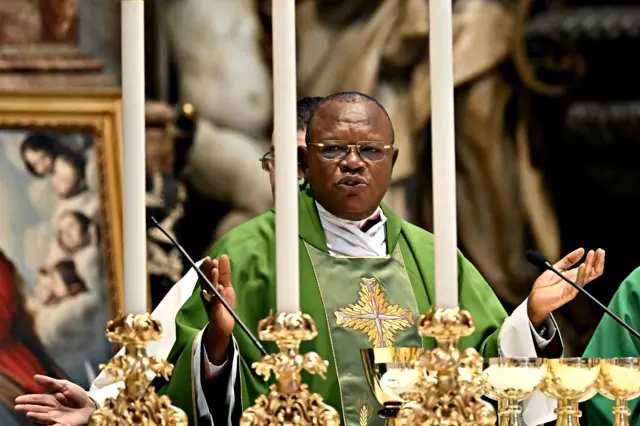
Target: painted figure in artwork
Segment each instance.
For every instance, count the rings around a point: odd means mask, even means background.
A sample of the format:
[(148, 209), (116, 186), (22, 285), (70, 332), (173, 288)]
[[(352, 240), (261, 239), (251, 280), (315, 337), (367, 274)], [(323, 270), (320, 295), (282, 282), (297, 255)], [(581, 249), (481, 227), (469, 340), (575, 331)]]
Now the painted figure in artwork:
[(14, 399), (25, 392), (43, 393), (44, 389), (33, 379), (34, 375), (53, 375), (53, 377), (63, 378), (63, 373), (48, 356), (33, 327), (33, 319), (26, 305), (22, 290), (22, 280), (13, 264), (0, 249), (0, 423), (4, 426), (30, 426), (32, 422), (22, 415), (13, 411)]

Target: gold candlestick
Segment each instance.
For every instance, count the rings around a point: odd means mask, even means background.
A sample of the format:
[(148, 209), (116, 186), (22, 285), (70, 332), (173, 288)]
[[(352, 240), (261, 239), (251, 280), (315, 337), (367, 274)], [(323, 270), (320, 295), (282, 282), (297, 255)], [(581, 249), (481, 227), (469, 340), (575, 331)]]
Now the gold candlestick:
[(340, 426), (340, 417), (336, 410), (325, 403), (319, 394), (311, 393), (301, 379), (301, 371), (305, 370), (311, 374), (317, 374), (324, 378), (329, 363), (315, 353), (300, 354), (299, 347), (301, 342), (311, 340), (317, 336), (315, 324), (309, 315), (301, 313), (280, 313), (277, 317), (270, 315), (259, 322), (258, 331), (260, 340), (277, 342), (280, 353), (268, 355), (252, 365), (256, 373), (268, 380), (273, 372), (277, 382), (271, 385), (267, 395), (262, 395), (256, 399), (255, 405), (245, 410), (240, 420), (240, 426), (272, 426), (281, 425), (294, 426), (298, 425), (303, 426), (311, 425), (318, 426)]
[(418, 325), (420, 335), (435, 338), (438, 347), (422, 355), (416, 363), (416, 368), (421, 377), (419, 393), (407, 396), (411, 400), (405, 403), (399, 411), (396, 421), (397, 426), (492, 426), (496, 424), (496, 414), (494, 408), (487, 402), (481, 400), (484, 389), (483, 360), (475, 350), (470, 348), (462, 350), (458, 348), (458, 338), (472, 334), (475, 327), (470, 313), (459, 308), (431, 310), (421, 317)]
[(115, 399), (108, 398), (103, 408), (95, 411), (90, 420), (89, 426), (131, 426), (135, 425), (156, 426), (187, 426), (188, 422), (186, 413), (172, 406), (170, 399), (166, 396), (159, 397), (150, 383), (149, 372), (168, 380), (173, 370), (173, 366), (162, 358), (147, 355), (145, 347), (147, 342), (160, 340), (162, 332), (161, 323), (146, 313), (141, 315), (130, 315), (109, 321), (106, 327), (106, 335), (110, 342), (124, 345), (126, 354), (114, 358), (105, 366), (101, 366), (107, 375), (111, 376), (117, 381), (123, 381), (125, 386)]
[(640, 394), (640, 358), (618, 358), (616, 359), (604, 359), (600, 361), (600, 372), (596, 384), (598, 391), (604, 396), (615, 401), (613, 410), (614, 418), (613, 426), (630, 426), (629, 417), (631, 412), (628, 406), (628, 401), (637, 398)]

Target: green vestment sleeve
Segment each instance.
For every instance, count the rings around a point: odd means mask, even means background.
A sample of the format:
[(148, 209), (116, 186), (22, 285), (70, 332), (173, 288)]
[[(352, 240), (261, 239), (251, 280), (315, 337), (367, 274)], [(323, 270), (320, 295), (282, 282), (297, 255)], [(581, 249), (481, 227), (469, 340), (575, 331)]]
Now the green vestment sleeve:
[[(236, 313), (256, 336), (258, 321), (266, 317), (270, 308), (275, 306), (275, 293), (269, 284), (273, 282), (274, 248), (269, 245), (274, 242), (273, 233), (274, 213), (267, 213), (230, 231), (213, 246), (208, 255), (212, 258), (218, 258), (223, 254), (227, 254), (231, 260), (232, 281), (236, 294)], [(195, 405), (195, 392), (193, 376), (193, 350), (195, 338), (208, 324), (208, 319), (200, 298), (201, 287), (198, 283), (191, 298), (185, 303), (176, 316), (176, 341), (167, 359), (176, 365), (171, 379), (168, 383), (158, 382), (159, 392), (170, 397), (173, 404), (186, 411), (190, 421), (190, 425), (194, 425), (194, 416), (197, 411)], [(259, 359), (260, 353), (242, 331), (236, 326), (234, 337), (241, 354), (239, 368), (242, 380), (242, 401), (253, 400), (252, 396), (266, 391), (268, 385), (260, 378), (255, 377), (250, 369), (251, 363)], [(266, 349), (272, 352), (276, 349), (267, 345)]]
[[(507, 317), (505, 310), (492, 289), (477, 270), (462, 254), (458, 251), (458, 277), (459, 299), (460, 306), (471, 313), (475, 323), (475, 332), (470, 336), (462, 338), (460, 343), (462, 347), (475, 347), (483, 357), (495, 357), (499, 356), (498, 341), (501, 325)], [(409, 272), (413, 269), (410, 265), (415, 264), (420, 273), (422, 281), (426, 284), (428, 296), (431, 305), (435, 299), (433, 258), (434, 260), (434, 238), (432, 234), (404, 221), (402, 227), (407, 240), (409, 253), (403, 253)], [(430, 347), (435, 343), (424, 342)]]
[[(275, 282), (275, 249), (274, 212), (269, 212), (233, 229), (213, 246), (209, 257), (216, 258), (225, 253), (231, 259), (232, 284), (236, 293), (237, 313), (251, 331), (256, 335), (258, 322), (276, 309)], [(300, 197), (300, 250), (301, 310), (314, 318), (319, 335), (312, 342), (303, 342), (301, 352), (314, 351), (330, 362), (326, 380), (303, 373), (303, 379), (313, 391), (323, 395), (327, 403), (340, 411), (340, 397), (331, 341), (323, 307), (311, 260), (303, 244), (303, 240), (321, 250), (328, 251), (313, 199), (302, 191)], [(167, 360), (176, 366), (169, 382), (155, 381), (160, 393), (168, 395), (174, 405), (186, 411), (192, 426), (196, 424), (195, 391), (193, 373), (193, 349), (195, 337), (207, 326), (207, 316), (200, 299), (200, 287), (196, 286), (195, 292), (176, 315), (176, 342)], [(460, 305), (472, 313), (476, 327), (475, 332), (461, 341), (463, 347), (474, 347), (485, 357), (498, 356), (498, 336), (501, 324), (507, 316), (496, 296), (475, 268), (459, 253), (459, 277)], [(410, 281), (414, 287), (422, 285), (423, 291), (415, 295), (419, 313), (425, 313), (434, 301), (433, 235), (403, 221), (383, 206), (387, 219), (386, 228), (387, 242), (389, 253), (399, 244)], [(260, 353), (237, 326), (234, 335), (240, 355), (238, 370), (240, 387), (236, 386), (236, 408), (247, 409), (260, 394), (266, 393), (268, 384), (254, 374), (250, 366), (260, 358)], [(432, 339), (424, 339), (425, 348), (435, 347)], [(270, 352), (277, 352), (275, 345), (269, 343), (264, 347)]]
[[(608, 315), (604, 315), (589, 343), (584, 353), (583, 357), (606, 358), (640, 357), (640, 344), (637, 339)], [(636, 330), (640, 329), (640, 267), (629, 275), (620, 286), (609, 305), (609, 309)], [(585, 404), (589, 425), (603, 425), (612, 424), (614, 419), (612, 412), (614, 402), (598, 394)], [(640, 411), (639, 400), (635, 399), (628, 404), (632, 412), (631, 425), (640, 424)]]

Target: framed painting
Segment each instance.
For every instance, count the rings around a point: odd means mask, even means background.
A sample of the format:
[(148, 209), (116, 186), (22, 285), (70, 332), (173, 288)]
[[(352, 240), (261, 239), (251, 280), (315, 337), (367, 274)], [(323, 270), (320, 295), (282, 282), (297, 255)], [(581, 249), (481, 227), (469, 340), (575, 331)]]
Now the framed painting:
[[(123, 309), (123, 279), (121, 201), (121, 111), (120, 92), (116, 90), (33, 92), (0, 93), (0, 388), (15, 393), (31, 393), (39, 391), (32, 378), (34, 374), (45, 374), (68, 379), (86, 388), (97, 374), (98, 365), (110, 359), (114, 351), (104, 334), (105, 322)], [(4, 359), (21, 359), (25, 362), (2, 365)], [(0, 402), (7, 403), (14, 395), (1, 393)]]

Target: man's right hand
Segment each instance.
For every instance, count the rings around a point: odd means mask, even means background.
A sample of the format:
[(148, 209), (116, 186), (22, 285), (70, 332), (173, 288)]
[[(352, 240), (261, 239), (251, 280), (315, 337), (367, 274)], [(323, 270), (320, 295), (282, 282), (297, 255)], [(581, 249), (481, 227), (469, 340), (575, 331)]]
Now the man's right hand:
[[(211, 362), (219, 365), (225, 362), (231, 335), (235, 326), (235, 322), (232, 316), (208, 288), (207, 284), (203, 282), (201, 295), (209, 320), (209, 326), (205, 337), (207, 354)], [(200, 268), (209, 279), (230, 307), (235, 310), (236, 306), (236, 298), (234, 290), (231, 283), (231, 270), (229, 256), (223, 255), (218, 259), (205, 258)]]
[(70, 426), (86, 426), (96, 408), (95, 403), (89, 397), (86, 391), (81, 387), (68, 381), (55, 379), (47, 376), (36, 375), (34, 379), (36, 383), (45, 389), (46, 394), (31, 394), (20, 396), (15, 400), (15, 410), (26, 415), (32, 421), (45, 425)]

